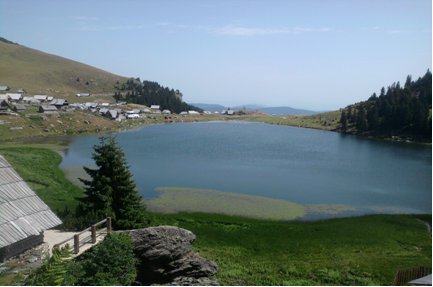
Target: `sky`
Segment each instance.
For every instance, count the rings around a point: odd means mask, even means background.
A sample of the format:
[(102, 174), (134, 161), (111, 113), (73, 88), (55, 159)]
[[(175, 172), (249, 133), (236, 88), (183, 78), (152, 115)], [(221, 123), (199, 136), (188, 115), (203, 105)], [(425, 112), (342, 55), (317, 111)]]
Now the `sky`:
[(25, 46), (85, 63), (119, 75), (153, 81), (182, 92), (187, 103), (211, 103), (229, 106), (252, 104), (267, 106), (288, 106), (319, 111), (333, 110), (367, 99), (373, 93), (398, 81), (404, 82), (409, 73), (415, 80), (432, 67), (432, 0), (194, 0), (136, 0), (65, 1), (0, 0), (0, 36)]

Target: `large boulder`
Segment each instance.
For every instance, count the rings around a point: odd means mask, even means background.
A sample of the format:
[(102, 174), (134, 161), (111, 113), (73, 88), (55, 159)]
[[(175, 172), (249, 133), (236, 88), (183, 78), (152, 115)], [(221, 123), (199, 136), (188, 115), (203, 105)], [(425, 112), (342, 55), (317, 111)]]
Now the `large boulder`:
[(197, 253), (192, 251), (192, 244), (196, 238), (192, 232), (181, 228), (170, 226), (159, 226), (128, 231), (132, 239), (134, 246), (134, 251), (139, 262), (138, 273), (138, 281), (142, 284), (148, 285), (153, 284), (161, 285), (165, 284), (172, 285), (218, 285), (218, 281), (209, 278), (217, 273), (217, 264), (202, 257)]

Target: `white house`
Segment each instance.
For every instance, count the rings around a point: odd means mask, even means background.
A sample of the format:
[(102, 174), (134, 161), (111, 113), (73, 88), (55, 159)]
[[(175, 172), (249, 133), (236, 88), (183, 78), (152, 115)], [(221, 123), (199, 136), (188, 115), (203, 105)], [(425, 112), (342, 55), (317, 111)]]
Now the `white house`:
[(76, 96), (79, 97), (88, 97), (92, 94), (88, 93), (77, 93)]
[(126, 117), (128, 119), (135, 119), (140, 118), (140, 115), (138, 114), (127, 114)]
[(41, 102), (45, 102), (48, 101), (48, 96), (46, 95), (34, 95), (33, 98)]
[(192, 115), (199, 115), (200, 113), (196, 111), (192, 110), (187, 112), (189, 113), (187, 114)]
[(171, 111), (167, 109), (166, 109), (162, 111), (162, 114), (171, 114)]
[(159, 111), (160, 110), (160, 106), (158, 105), (151, 105), (150, 109), (154, 111), (158, 111), (157, 110)]
[(17, 102), (21, 100), (23, 96), (21, 95), (23, 94), (17, 93), (7, 93), (6, 95), (8, 96), (10, 101), (13, 102)]

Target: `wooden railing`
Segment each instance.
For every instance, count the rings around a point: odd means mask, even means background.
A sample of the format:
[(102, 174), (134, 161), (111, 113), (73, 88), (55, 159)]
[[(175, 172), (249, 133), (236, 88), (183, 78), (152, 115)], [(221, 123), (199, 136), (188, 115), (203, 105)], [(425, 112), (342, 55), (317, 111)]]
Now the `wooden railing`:
[(432, 273), (432, 268), (428, 267), (415, 267), (417, 268), (412, 268), (408, 269), (398, 270), (395, 275), (394, 278), (392, 285), (396, 286), (400, 286), (407, 285), (409, 281), (411, 281), (428, 275)]
[[(71, 237), (61, 242), (54, 245), (52, 249), (59, 248), (63, 245), (67, 244), (68, 242), (73, 240), (73, 250), (74, 254), (79, 254), (80, 250), (80, 247), (87, 243), (95, 244), (97, 241), (97, 237), (103, 235), (105, 230), (105, 234), (110, 234), (112, 231), (111, 217), (107, 217), (107, 218), (85, 229)], [(98, 227), (105, 224), (106, 224), (106, 228), (97, 229)], [(83, 239), (82, 235), (87, 235)], [(89, 233), (90, 231), (90, 237)]]

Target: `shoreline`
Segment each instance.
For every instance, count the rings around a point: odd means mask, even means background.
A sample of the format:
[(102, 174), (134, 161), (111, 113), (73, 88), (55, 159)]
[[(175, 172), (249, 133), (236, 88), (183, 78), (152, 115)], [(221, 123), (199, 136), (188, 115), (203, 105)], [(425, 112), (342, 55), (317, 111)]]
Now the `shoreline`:
[[(160, 118), (152, 119), (157, 121), (146, 122), (146, 119), (138, 122), (130, 121), (123, 123), (115, 123), (116, 127), (101, 130), (97, 129), (80, 130), (77, 134), (65, 134), (51, 133), (43, 135), (30, 135), (1, 139), (0, 140), (0, 145), (17, 143), (22, 144), (41, 144), (52, 143), (54, 139), (72, 138), (78, 136), (101, 136), (114, 133), (130, 132), (148, 126), (177, 123), (218, 122), (239, 122), (258, 123), (281, 126), (288, 126), (298, 128), (303, 128), (337, 133), (346, 136), (354, 136), (363, 139), (382, 141), (396, 143), (412, 145), (419, 145), (429, 147), (433, 146), (431, 142), (417, 141), (409, 141), (399, 137), (392, 138), (381, 136), (364, 135), (353, 133), (342, 133), (335, 128), (331, 129), (314, 125), (300, 125), (295, 123), (271, 122), (270, 120), (276, 118), (274, 117), (283, 118), (290, 117), (303, 119), (303, 117), (291, 116), (281, 116), (259, 115), (259, 118), (252, 118), (248, 115), (242, 116), (233, 116), (209, 115), (213, 118), (204, 118), (209, 116), (207, 115), (201, 115), (197, 116), (190, 116), (170, 121), (165, 120), (162, 116), (157, 116)], [(63, 145), (64, 143), (59, 144)]]

